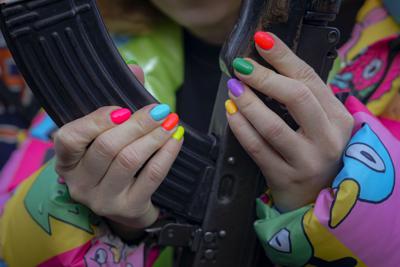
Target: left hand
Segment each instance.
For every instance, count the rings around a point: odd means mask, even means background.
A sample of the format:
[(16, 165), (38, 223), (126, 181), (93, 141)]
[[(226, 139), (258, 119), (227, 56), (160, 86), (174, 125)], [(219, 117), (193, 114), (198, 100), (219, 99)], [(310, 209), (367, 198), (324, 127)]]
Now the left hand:
[[(275, 204), (282, 211), (288, 211), (296, 209), (313, 202), (321, 190), (329, 185), (337, 174), (341, 165), (341, 155), (350, 138), (353, 127), (353, 119), (342, 104), (334, 95), (330, 89), (320, 78), (312, 68), (299, 58), (280, 40), (275, 35), (264, 33), (257, 33), (262, 35), (257, 49), (260, 55), (281, 74), (262, 66), (250, 59), (236, 59), (234, 63), (236, 77), (242, 81), (232, 80), (229, 83), (231, 102), (227, 101), (227, 114), (230, 127), (241, 144), (258, 165), (266, 178)], [(267, 107), (248, 86), (284, 104), (300, 127), (297, 131), (292, 130), (281, 118)], [(265, 38), (267, 42), (265, 47)]]

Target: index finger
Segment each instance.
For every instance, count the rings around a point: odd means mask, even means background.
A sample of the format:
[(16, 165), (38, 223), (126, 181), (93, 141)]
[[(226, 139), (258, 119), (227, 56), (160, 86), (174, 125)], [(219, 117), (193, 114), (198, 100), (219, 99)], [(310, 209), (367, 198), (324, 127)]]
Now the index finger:
[[(256, 47), (261, 57), (274, 67), (279, 73), (290, 78), (298, 80), (304, 82), (308, 86), (313, 84), (315, 88), (316, 83), (320, 84), (325, 85), (313, 68), (309, 66), (306, 62), (299, 58), (285, 43), (272, 33), (262, 32), (257, 32), (254, 37), (256, 43)], [(269, 39), (271, 44), (268, 46), (262, 44)]]
[(341, 110), (340, 103), (334, 96), (332, 91), (319, 76), (314, 69), (296, 55), (285, 43), (272, 33), (262, 32), (257, 32), (254, 37), (256, 43), (256, 47), (261, 57), (277, 70), (280, 74), (299, 81), (305, 84), (311, 91), (321, 104), (321, 105), (329, 116), (337, 109)]
[[(55, 136), (55, 147), (57, 158), (57, 163), (58, 167), (70, 167), (74, 165), (79, 161), (86, 151), (89, 145), (97, 136), (118, 124), (121, 120), (128, 119), (131, 115), (131, 111), (115, 106), (111, 106), (107, 107), (103, 107), (83, 117), (68, 123), (58, 130)], [(115, 116), (112, 116), (113, 112)]]

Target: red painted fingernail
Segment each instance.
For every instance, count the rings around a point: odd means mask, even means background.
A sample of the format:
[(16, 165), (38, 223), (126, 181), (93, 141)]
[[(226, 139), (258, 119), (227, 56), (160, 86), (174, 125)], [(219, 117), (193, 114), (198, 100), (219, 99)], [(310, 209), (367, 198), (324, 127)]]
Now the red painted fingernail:
[(254, 39), (257, 45), (261, 48), (265, 50), (269, 50), (273, 48), (275, 44), (275, 41), (271, 34), (270, 34), (266, 32), (259, 31), (254, 35)]
[(111, 113), (110, 116), (111, 119), (113, 123), (117, 124), (121, 124), (128, 120), (131, 117), (132, 113), (129, 109), (125, 108), (121, 108), (121, 109), (116, 110)]
[(179, 122), (179, 117), (176, 113), (172, 113), (170, 114), (169, 114), (163, 123), (162, 126), (165, 130), (170, 131), (176, 127), (176, 126)]

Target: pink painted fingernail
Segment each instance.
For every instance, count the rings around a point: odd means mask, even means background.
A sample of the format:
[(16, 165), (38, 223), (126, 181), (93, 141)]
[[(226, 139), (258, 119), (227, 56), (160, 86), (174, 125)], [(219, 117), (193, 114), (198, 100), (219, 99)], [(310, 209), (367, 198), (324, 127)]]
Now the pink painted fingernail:
[(230, 91), (235, 97), (239, 97), (243, 94), (244, 90), (244, 86), (243, 85), (239, 80), (233, 78), (229, 80), (227, 84)]
[(125, 108), (121, 108), (121, 109), (116, 110), (111, 113), (110, 116), (112, 122), (116, 124), (121, 124), (128, 120), (131, 117), (132, 113), (129, 109)]

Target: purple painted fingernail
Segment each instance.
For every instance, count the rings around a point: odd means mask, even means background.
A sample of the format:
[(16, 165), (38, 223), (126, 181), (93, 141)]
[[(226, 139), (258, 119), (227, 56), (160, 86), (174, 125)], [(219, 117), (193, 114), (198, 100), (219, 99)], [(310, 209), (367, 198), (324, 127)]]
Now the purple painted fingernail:
[(238, 80), (233, 78), (234, 79), (230, 79), (227, 84), (230, 91), (235, 97), (239, 97), (243, 94), (244, 90), (244, 87), (242, 83)]

